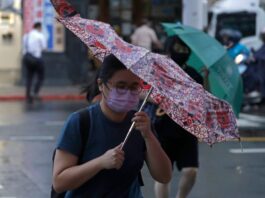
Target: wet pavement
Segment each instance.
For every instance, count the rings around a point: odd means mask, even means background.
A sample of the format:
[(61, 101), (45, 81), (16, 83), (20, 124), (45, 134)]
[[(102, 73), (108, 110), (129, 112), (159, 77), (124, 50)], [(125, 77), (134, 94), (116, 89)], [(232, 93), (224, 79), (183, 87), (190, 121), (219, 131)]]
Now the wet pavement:
[(42, 198), (46, 198), (49, 197), (49, 190), (51, 183), (52, 152), (58, 135), (65, 120), (69, 113), (87, 104), (79, 101), (62, 102), (37, 103), (33, 105), (28, 105), (23, 102), (6, 102), (0, 103), (0, 188), (0, 197)]
[[(0, 101), (0, 197), (27, 198), (42, 198), (49, 197), (49, 193), (51, 184), (52, 158), (52, 153), (56, 140), (65, 120), (70, 113), (87, 105), (85, 101), (80, 99), (76, 100), (50, 100), (36, 103), (32, 105), (27, 105), (24, 100), (4, 101)], [(229, 142), (216, 144), (212, 148), (204, 143), (199, 143), (200, 167), (196, 183), (189, 197), (192, 198), (221, 198), (225, 197), (256, 198), (263, 198), (265, 193), (264, 185), (265, 181), (265, 143), (264, 132), (265, 120), (262, 113), (243, 112), (238, 121), (243, 139), (243, 147), (245, 152), (241, 153), (241, 148), (239, 142)], [(153, 198), (153, 180), (150, 176), (149, 172), (144, 166), (143, 173), (145, 185), (142, 190), (146, 198)], [(70, 94), (73, 90), (74, 94), (80, 93), (78, 88), (75, 87), (64, 90), (57, 88), (50, 89), (42, 93), (47, 95), (51, 93), (55, 95)], [(173, 198), (176, 191), (177, 182), (180, 174), (175, 169), (172, 184), (172, 192), (169, 198)]]

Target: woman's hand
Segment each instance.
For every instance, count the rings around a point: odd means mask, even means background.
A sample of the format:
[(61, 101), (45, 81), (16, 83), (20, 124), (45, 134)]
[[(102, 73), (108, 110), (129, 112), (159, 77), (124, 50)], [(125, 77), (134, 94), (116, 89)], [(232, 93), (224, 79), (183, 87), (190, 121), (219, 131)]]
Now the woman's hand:
[(154, 134), (152, 133), (151, 128), (151, 123), (149, 118), (145, 112), (137, 112), (132, 120), (133, 121), (135, 121), (135, 128), (140, 131), (145, 141), (146, 149), (146, 157), (145, 159), (149, 170), (153, 178), (157, 181), (161, 183), (167, 183), (170, 181), (172, 173), (172, 166), (170, 161)]
[(112, 169), (114, 168), (118, 170), (119, 169), (122, 167), (124, 160), (124, 152), (121, 148), (121, 145), (118, 145), (118, 146), (105, 152), (100, 158), (101, 158), (101, 162), (104, 169)]
[(144, 139), (147, 139), (150, 135), (152, 133), (151, 130), (150, 118), (148, 116), (145, 112), (138, 112), (134, 114), (136, 115), (135, 116), (132, 120), (134, 123), (135, 121), (135, 128), (140, 131)]

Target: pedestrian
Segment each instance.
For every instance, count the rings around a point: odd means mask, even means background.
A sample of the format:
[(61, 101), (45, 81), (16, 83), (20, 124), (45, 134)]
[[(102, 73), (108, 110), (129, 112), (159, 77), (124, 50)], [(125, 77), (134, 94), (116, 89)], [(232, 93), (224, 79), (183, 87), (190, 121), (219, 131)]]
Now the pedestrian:
[(246, 58), (249, 58), (250, 56), (250, 50), (244, 44), (240, 43), (241, 37), (242, 39), (242, 34), (240, 31), (231, 29), (224, 29), (220, 31), (220, 38), (222, 43), (225, 47), (226, 48), (229, 55), (234, 61), (236, 57), (241, 54), (242, 55), (246, 56)]
[[(44, 64), (42, 56), (42, 52), (46, 49), (46, 40), (44, 35), (42, 32), (42, 25), (40, 22), (36, 22), (33, 26), (33, 29), (27, 34), (23, 37), (23, 51), (24, 53), (23, 60), (25, 68), (26, 76), (26, 99), (28, 103), (32, 103), (34, 98), (35, 99), (40, 99), (39, 97), (39, 93), (43, 83), (44, 79)], [(31, 91), (34, 78), (35, 77), (37, 78), (34, 87), (33, 92), (32, 89)]]
[(147, 19), (143, 19), (141, 22), (140, 26), (136, 28), (134, 32), (131, 36), (131, 43), (134, 45), (142, 47), (147, 49), (150, 51), (152, 51), (152, 45), (154, 45), (154, 48), (162, 49), (162, 45), (160, 41), (159, 41), (155, 32), (151, 27), (151, 22)]
[[(145, 112), (133, 112), (134, 107), (138, 104), (140, 91), (141, 92), (140, 79), (129, 70), (113, 55), (109, 55), (103, 61), (97, 81), (98, 90), (90, 92), (92, 86), (88, 86), (87, 90), (88, 98), (92, 99), (96, 95), (100, 92), (102, 96), (100, 102), (87, 107), (87, 110), (90, 114), (90, 123), (87, 144), (83, 153), (82, 159), (78, 159), (81, 152), (80, 143), (79, 120), (78, 113), (72, 113), (69, 117), (58, 140), (56, 152), (54, 160), (53, 179), (53, 185), (55, 190), (59, 192), (67, 191), (66, 197), (84, 197), (97, 198), (101, 197), (116, 198), (135, 198), (142, 197), (138, 180), (139, 173), (145, 161), (153, 178), (162, 183), (166, 183), (170, 181), (171, 177), (171, 168), (170, 161), (151, 130), (150, 121)], [(125, 145), (122, 148), (122, 143), (133, 120), (136, 122), (134, 129)]]
[[(176, 162), (176, 166), (181, 173), (180, 179), (179, 180), (177, 193), (176, 198), (186, 198), (189, 193), (194, 185), (197, 173), (198, 165), (198, 142), (197, 138), (188, 132), (171, 119), (169, 116), (164, 113), (164, 111), (158, 108), (156, 114), (155, 128), (159, 138), (161, 145), (167, 154), (171, 161), (172, 167)], [(176, 36), (172, 36), (167, 38), (165, 45), (165, 50), (176, 63), (183, 68), (186, 73), (190, 75), (198, 83), (203, 84), (203, 78), (192, 68), (186, 64), (187, 60), (188, 60), (191, 53), (190, 49)], [(163, 183), (156, 181), (154, 186), (155, 194), (156, 198), (168, 198), (170, 191), (170, 183)]]
[(265, 104), (265, 29), (264, 27), (260, 34), (260, 38), (261, 38), (263, 44), (262, 45), (254, 54), (254, 64), (255, 64), (257, 68), (257, 72), (256, 74), (258, 78), (259, 90), (259, 91), (261, 95), (261, 99), (260, 104)]

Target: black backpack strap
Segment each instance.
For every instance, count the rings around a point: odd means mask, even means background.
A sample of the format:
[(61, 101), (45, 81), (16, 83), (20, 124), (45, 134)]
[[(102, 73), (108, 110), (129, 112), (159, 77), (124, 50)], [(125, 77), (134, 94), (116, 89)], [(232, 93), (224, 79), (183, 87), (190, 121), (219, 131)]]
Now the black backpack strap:
[[(79, 157), (80, 160), (83, 156), (85, 147), (86, 146), (89, 134), (90, 122), (90, 111), (86, 108), (85, 108), (78, 111), (80, 117), (79, 118), (79, 122), (81, 138), (82, 145), (81, 148), (81, 153)], [(54, 161), (55, 154), (56, 150), (54, 150), (52, 160)]]
[(81, 151), (78, 162), (80, 163), (83, 157), (85, 150), (86, 145), (88, 140), (89, 135), (90, 121), (90, 111), (86, 108), (79, 110), (78, 112), (80, 116), (79, 119), (80, 130), (82, 146), (81, 144)]

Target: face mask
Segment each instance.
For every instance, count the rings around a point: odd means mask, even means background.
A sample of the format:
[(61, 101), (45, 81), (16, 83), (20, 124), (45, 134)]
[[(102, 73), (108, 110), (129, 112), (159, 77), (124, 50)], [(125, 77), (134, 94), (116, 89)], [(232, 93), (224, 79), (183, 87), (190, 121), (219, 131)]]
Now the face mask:
[(172, 52), (171, 57), (179, 66), (183, 66), (187, 61), (189, 57), (189, 54), (187, 53), (173, 53)]
[(126, 93), (124, 93), (122, 94), (117, 91), (118, 90), (114, 88), (112, 89), (111, 89), (107, 98), (107, 102), (106, 102), (109, 108), (116, 112), (120, 113), (124, 113), (134, 109), (138, 104), (139, 100), (139, 94), (132, 93), (130, 90), (127, 90)]

